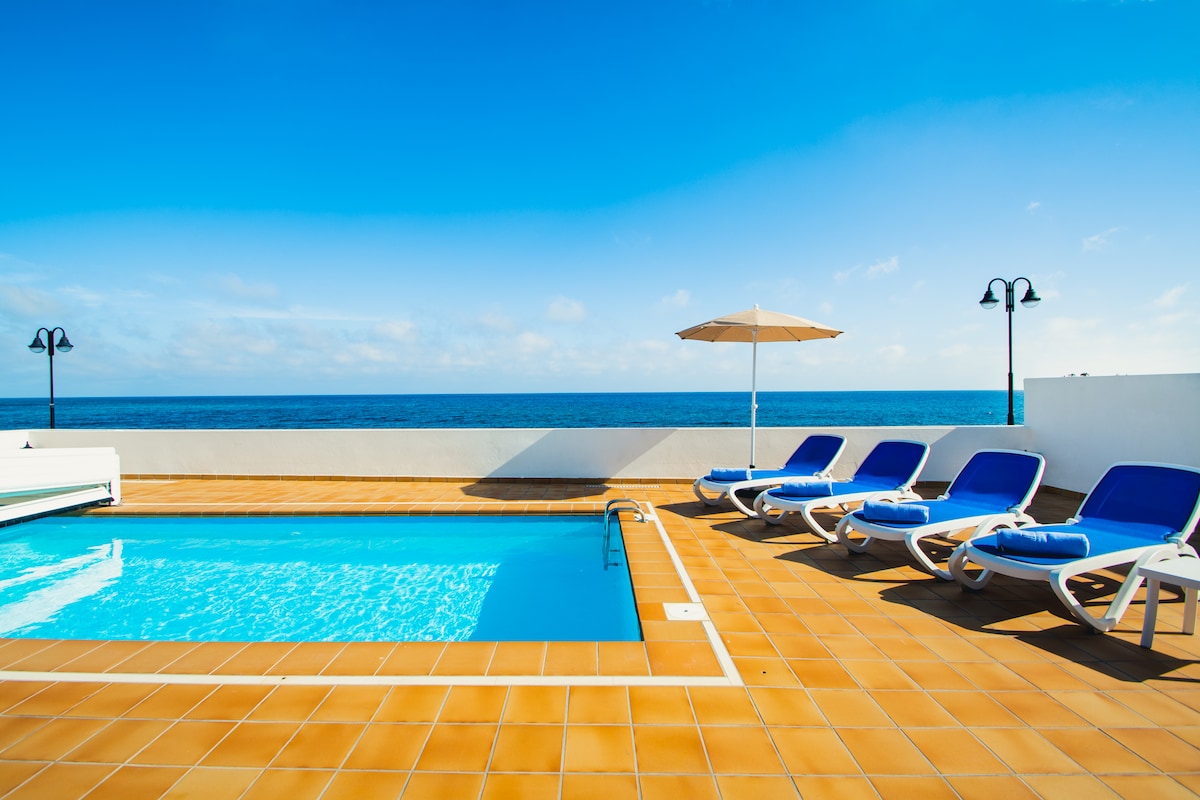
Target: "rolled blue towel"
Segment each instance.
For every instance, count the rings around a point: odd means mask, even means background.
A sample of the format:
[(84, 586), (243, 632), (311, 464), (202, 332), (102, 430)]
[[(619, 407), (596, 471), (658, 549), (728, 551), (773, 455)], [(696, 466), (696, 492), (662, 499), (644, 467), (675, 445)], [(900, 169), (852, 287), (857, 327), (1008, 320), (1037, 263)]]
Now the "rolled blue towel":
[(826, 497), (833, 495), (833, 482), (829, 480), (803, 479), (796, 479), (783, 482), (774, 493), (782, 497)]
[(751, 479), (750, 470), (745, 468), (713, 468), (710, 473), (709, 478), (716, 481), (729, 482), (734, 482), (747, 480)]
[(929, 519), (929, 510), (927, 506), (910, 503), (895, 503), (869, 500), (864, 502), (860, 510), (861, 515), (866, 521), (889, 523), (926, 523)]
[(1082, 558), (1088, 556), (1090, 549), (1090, 542), (1085, 534), (1062, 531), (1052, 531), (1009, 529), (1000, 529), (995, 534), (996, 545), (1002, 551), (1022, 555), (1073, 558)]

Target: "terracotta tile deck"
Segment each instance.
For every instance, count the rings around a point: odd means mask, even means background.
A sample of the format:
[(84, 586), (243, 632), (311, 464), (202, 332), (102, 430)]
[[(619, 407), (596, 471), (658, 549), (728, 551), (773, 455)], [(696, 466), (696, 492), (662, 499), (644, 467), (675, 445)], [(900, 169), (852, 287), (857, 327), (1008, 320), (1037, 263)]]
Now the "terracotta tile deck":
[[(1048, 588), (998, 578), (982, 593), (965, 593), (916, 570), (900, 547), (878, 544), (870, 553), (853, 557), (801, 530), (799, 521), (776, 528), (696, 503), (687, 485), (669, 482), (608, 487), (546, 482), (176, 480), (127, 480), (124, 506), (97, 513), (171, 514), (440, 513), (548, 513), (600, 511), (606, 499), (625, 496), (651, 503), (689, 579), (680, 578), (654, 524), (622, 520), (646, 642), (562, 643), (206, 644), (0, 640), (0, 798), (412, 798), (617, 798), (1024, 797), (1194, 797), (1200, 794), (1200, 637), (1179, 634), (1183, 602), (1166, 586), (1153, 651), (1140, 649), (1141, 597), (1113, 635), (1089, 635), (1067, 618)], [(702, 621), (669, 619), (664, 604), (688, 602), (691, 580), (719, 641), (715, 648)], [(1062, 521), (1078, 502), (1043, 490), (1031, 510), (1040, 521)], [(1114, 591), (1115, 582), (1101, 575), (1086, 591), (1100, 599)]]

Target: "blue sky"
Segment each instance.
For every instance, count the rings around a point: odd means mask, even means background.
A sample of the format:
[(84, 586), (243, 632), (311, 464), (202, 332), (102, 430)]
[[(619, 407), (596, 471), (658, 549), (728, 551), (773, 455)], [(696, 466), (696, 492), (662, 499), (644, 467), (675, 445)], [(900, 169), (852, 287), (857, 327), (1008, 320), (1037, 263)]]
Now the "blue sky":
[(680, 341), (673, 332), (754, 305), (807, 317), (846, 331), (837, 340), (760, 347), (759, 390), (1003, 389), (1007, 367), (1005, 313), (977, 306), (990, 278), (1030, 277), (1043, 303), (1013, 314), (1016, 377), (1200, 371), (1200, 47), (1200, 5), (1184, 0), (1109, 2), (1070, 0), (859, 2), (268, 2), (0, 2), (0, 342), (1, 397), (44, 396), (47, 360), (25, 349), (38, 326), (64, 326), (76, 348), (54, 361), (59, 396), (210, 394), (745, 390), (751, 377), (748, 346)]

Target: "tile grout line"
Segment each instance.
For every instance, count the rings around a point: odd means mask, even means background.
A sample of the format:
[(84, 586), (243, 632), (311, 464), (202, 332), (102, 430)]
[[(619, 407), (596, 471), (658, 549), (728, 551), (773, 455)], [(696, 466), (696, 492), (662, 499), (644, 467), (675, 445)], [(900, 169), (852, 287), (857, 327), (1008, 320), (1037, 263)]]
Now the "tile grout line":
[[(214, 695), (220, 687), (216, 687), (185, 710), (181, 710), (170, 724), (152, 739), (128, 757), (122, 768), (141, 765), (133, 763), (134, 759), (183, 723), (189, 720), (188, 715), (208, 699)], [(195, 758), (191, 765), (176, 765), (184, 768), (179, 776), (164, 793), (165, 795), (182, 782), (194, 771), (200, 766), (200, 761), (215, 749), (219, 743), (229, 736), (239, 723), (234, 722), (233, 726), (205, 753)], [(161, 691), (161, 687), (151, 694), (155, 694)]]

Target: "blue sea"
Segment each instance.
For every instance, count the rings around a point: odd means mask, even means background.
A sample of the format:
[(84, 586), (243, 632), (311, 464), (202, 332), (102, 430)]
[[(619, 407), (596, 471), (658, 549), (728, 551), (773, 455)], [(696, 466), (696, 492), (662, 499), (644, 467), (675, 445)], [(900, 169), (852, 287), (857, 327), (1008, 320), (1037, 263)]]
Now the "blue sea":
[[(60, 428), (118, 429), (300, 429), (323, 428), (597, 428), (620, 427), (745, 427), (749, 426), (749, 392), (704, 392), (700, 393), (592, 393), (364, 395), (99, 398), (56, 397), (56, 425)], [(852, 426), (995, 425), (1007, 422), (1007, 391), (972, 391), (759, 392), (757, 422), (760, 427)], [(0, 430), (47, 428), (49, 403), (45, 398), (0, 399)], [(1023, 393), (1016, 392), (1014, 402), (1016, 423), (1023, 421)]]

